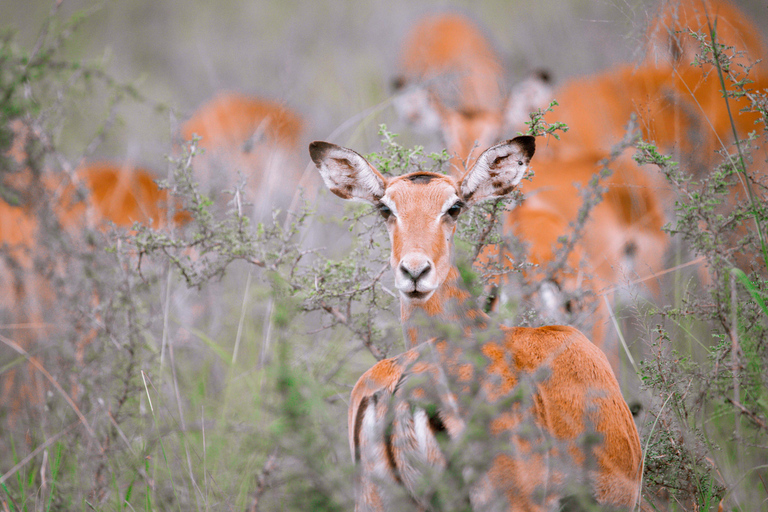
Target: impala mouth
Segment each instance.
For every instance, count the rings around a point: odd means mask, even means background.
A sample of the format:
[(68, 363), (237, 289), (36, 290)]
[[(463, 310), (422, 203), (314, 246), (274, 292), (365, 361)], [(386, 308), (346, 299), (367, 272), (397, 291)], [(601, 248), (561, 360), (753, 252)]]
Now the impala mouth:
[(428, 299), (432, 295), (433, 291), (421, 292), (415, 290), (410, 292), (402, 292), (409, 300), (416, 301), (424, 301)]

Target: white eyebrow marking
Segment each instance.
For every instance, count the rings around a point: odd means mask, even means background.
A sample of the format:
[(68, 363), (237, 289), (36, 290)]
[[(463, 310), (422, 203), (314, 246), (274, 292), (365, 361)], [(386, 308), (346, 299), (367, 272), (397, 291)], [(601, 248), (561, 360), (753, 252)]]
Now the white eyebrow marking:
[(438, 217), (438, 221), (458, 200), (459, 202), (459, 196), (454, 193), (445, 201), (441, 209), (441, 211)]
[(382, 203), (390, 209), (395, 216), (396, 217), (400, 218), (399, 217), (396, 206), (395, 207), (395, 202), (385, 194), (380, 200), (381, 204)]

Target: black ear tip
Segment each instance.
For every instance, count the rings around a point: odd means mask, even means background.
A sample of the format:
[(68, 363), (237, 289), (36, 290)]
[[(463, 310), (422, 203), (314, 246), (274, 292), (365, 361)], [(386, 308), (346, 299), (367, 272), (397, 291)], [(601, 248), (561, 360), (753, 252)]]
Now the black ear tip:
[(550, 83), (552, 82), (552, 78), (551, 73), (549, 70), (540, 68), (534, 73), (536, 77), (545, 83)]
[(310, 156), (314, 163), (319, 165), (319, 164), (325, 157), (327, 153), (334, 145), (324, 141), (315, 141), (309, 144), (309, 150)]
[(510, 142), (517, 144), (528, 158), (531, 158), (535, 152), (535, 137), (528, 135), (524, 135), (513, 138)]
[(401, 75), (396, 75), (391, 81), (391, 86), (392, 90), (396, 92), (399, 91), (406, 86), (407, 82), (405, 76)]

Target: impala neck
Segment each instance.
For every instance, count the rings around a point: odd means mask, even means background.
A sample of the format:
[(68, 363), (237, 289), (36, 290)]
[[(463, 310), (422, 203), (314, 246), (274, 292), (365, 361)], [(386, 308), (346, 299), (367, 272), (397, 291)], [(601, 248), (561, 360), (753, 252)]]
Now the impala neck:
[(401, 300), (401, 318), (407, 350), (433, 338), (444, 339), (450, 336), (452, 330), (458, 329), (467, 330), (471, 324), (486, 319), (487, 315), (478, 308), (470, 293), (461, 287), (459, 271), (456, 267), (452, 267), (444, 283), (439, 287), (428, 301), (420, 304), (410, 304)]

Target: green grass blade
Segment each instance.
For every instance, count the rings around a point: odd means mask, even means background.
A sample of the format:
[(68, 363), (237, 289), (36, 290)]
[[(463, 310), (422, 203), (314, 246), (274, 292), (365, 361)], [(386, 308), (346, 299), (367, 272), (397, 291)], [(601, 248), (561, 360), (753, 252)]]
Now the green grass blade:
[(753, 299), (758, 304), (765, 315), (768, 316), (768, 308), (763, 298), (753, 282), (748, 277), (743, 271), (737, 268), (732, 268), (730, 273), (738, 279), (750, 294)]

